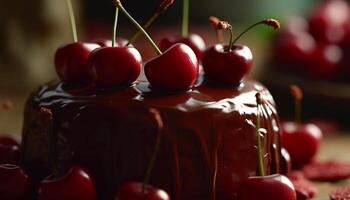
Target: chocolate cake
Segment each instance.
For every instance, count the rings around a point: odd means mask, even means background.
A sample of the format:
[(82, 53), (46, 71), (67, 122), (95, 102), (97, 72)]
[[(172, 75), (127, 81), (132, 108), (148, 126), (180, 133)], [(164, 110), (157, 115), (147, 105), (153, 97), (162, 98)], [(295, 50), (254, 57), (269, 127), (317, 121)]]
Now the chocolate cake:
[[(264, 163), (266, 174), (280, 173), (279, 121), (272, 96), (264, 86), (254, 80), (244, 79), (239, 87), (213, 87), (201, 82), (187, 92), (161, 94), (153, 92), (147, 82), (140, 81), (129, 87), (111, 90), (100, 90), (92, 86), (81, 88), (73, 88), (63, 83), (51, 83), (43, 86), (30, 97), (26, 104), (23, 134), (23, 165), (35, 178), (40, 179), (51, 173), (50, 161), (55, 161), (60, 172), (64, 173), (74, 164), (81, 165), (88, 169), (95, 181), (99, 199), (113, 200), (118, 187), (125, 181), (142, 181), (154, 147), (158, 128), (156, 122), (149, 112), (150, 107), (160, 111), (164, 124), (161, 147), (150, 178), (150, 184), (163, 189), (169, 193), (172, 199), (191, 200), (201, 199), (205, 200), (215, 198), (221, 200), (234, 198), (241, 181), (256, 174), (257, 168), (256, 135), (255, 125), (256, 121), (257, 107), (255, 95), (260, 92), (265, 102), (261, 107), (261, 132), (263, 136)], [(41, 106), (50, 109), (53, 114), (53, 127), (48, 126), (47, 120), (40, 114)]]

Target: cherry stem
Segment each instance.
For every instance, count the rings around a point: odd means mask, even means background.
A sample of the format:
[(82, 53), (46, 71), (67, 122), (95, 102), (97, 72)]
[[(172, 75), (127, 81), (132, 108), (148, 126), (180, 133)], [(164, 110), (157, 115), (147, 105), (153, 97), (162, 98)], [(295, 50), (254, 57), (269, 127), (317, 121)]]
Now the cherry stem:
[(68, 8), (70, 20), (72, 32), (74, 42), (78, 42), (78, 38), (77, 34), (76, 23), (75, 19), (74, 14), (73, 8), (71, 0), (66, 0), (66, 1)]
[(256, 131), (257, 149), (258, 167), (259, 170), (258, 173), (259, 176), (263, 176), (265, 175), (264, 168), (263, 154), (262, 147), (262, 143), (260, 133), (260, 106), (262, 102), (261, 95), (262, 94), (258, 93), (256, 95), (257, 103), (257, 107), (256, 124)]
[(280, 27), (280, 22), (279, 24), (278, 20), (274, 19), (265, 19), (252, 25), (245, 29), (244, 31), (240, 33), (232, 43), (233, 44), (234, 44), (247, 32), (251, 29), (261, 24), (267, 25), (273, 27), (275, 29), (279, 29)]
[(150, 162), (149, 163), (147, 168), (146, 173), (143, 184), (142, 191), (144, 194), (147, 190), (147, 186), (150, 178), (151, 172), (153, 168), (159, 151), (161, 143), (162, 135), (161, 133), (163, 128), (163, 122), (160, 115), (159, 111), (153, 108), (152, 108), (148, 111), (154, 115), (154, 119), (156, 120), (158, 128), (156, 140), (155, 145)]
[(118, 23), (119, 9), (120, 8), (116, 7), (114, 20), (113, 33), (112, 43), (112, 47), (115, 47), (117, 35), (117, 27)]
[(229, 51), (231, 51), (234, 44), (233, 37), (234, 33), (233, 32), (233, 28), (231, 27), (229, 28), (230, 32), (230, 38), (229, 47)]
[(301, 101), (303, 97), (303, 95), (302, 91), (299, 87), (295, 85), (291, 85), (290, 88), (290, 90), (294, 98), (295, 110), (295, 122), (296, 124), (300, 124), (301, 122), (301, 114), (302, 110)]
[(189, 26), (189, 0), (183, 0), (183, 9), (182, 26), (182, 35), (183, 37), (187, 37), (189, 32), (188, 28)]
[(121, 0), (114, 0), (115, 6), (117, 6), (128, 19), (139, 29), (149, 42), (152, 46), (158, 55), (161, 55), (162, 53), (161, 51), (149, 35), (135, 19), (130, 15), (122, 5), (120, 1)]
[[(152, 25), (155, 20), (157, 19), (160, 14), (161, 13), (156, 12), (158, 13), (155, 13), (152, 17), (151, 16), (148, 20), (143, 26), (143, 29), (146, 30), (148, 29), (150, 25)], [(134, 43), (140, 36), (143, 33), (140, 30), (132, 36), (129, 40), (129, 41), (126, 45), (126, 46), (130, 46), (129, 45)]]

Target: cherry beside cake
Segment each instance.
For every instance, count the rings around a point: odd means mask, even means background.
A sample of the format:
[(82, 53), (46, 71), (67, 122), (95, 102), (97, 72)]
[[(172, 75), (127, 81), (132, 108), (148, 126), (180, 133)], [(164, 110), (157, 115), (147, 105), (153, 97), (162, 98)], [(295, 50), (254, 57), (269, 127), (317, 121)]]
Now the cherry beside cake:
[[(58, 48), (55, 58), (56, 69), (62, 81), (47, 84), (41, 87), (29, 97), (26, 105), (20, 157), (19, 162), (8, 165), (0, 165), (0, 175), (5, 177), (0, 184), (9, 189), (4, 194), (0, 191), (0, 197), (25, 199), (27, 197), (41, 200), (70, 199), (93, 200), (98, 199), (115, 200), (145, 199), (162, 200), (188, 200), (199, 199), (210, 200), (244, 199), (295, 200), (295, 191), (289, 180), (281, 174), (287, 171), (286, 162), (281, 154), (279, 120), (272, 96), (264, 86), (252, 79), (244, 78), (252, 66), (252, 54), (247, 46), (235, 44), (241, 34), (234, 40), (231, 25), (227, 22), (218, 20), (214, 27), (218, 30), (231, 30), (231, 37), (229, 45), (218, 44), (200, 53), (204, 59), (199, 61), (194, 51), (188, 45), (180, 43), (174, 44), (165, 51), (160, 50), (147, 33), (130, 15), (119, 0), (114, 0), (116, 12), (112, 43), (104, 47), (78, 42), (75, 26), (72, 24), (75, 42)], [(159, 55), (148, 62), (143, 63), (140, 53), (133, 45), (121, 45), (116, 43), (116, 29), (119, 10), (141, 31)], [(279, 23), (272, 19), (267, 19), (250, 26), (244, 33), (256, 25), (263, 24), (279, 29)], [(14, 177), (23, 185), (23, 192), (13, 193), (15, 184), (5, 184)], [(137, 79), (143, 66), (147, 80)], [(199, 73), (199, 63), (203, 63), (203, 73)], [(279, 189), (279, 193), (265, 194), (275, 189)], [(250, 188), (258, 188), (252, 197)], [(165, 0), (162, 5), (167, 2), (171, 5), (173, 1)]]

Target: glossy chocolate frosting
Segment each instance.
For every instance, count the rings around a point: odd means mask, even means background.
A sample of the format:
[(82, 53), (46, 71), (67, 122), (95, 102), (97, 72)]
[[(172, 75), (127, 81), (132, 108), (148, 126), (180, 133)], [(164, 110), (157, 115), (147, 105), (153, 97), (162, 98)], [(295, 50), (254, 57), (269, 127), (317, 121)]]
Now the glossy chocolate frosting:
[[(163, 94), (152, 92), (147, 82), (139, 82), (132, 86), (115, 90), (98, 90), (94, 87), (78, 88), (70, 88), (61, 83), (45, 85), (32, 95), (27, 102), (23, 135), (23, 151), (22, 158), (23, 164), (34, 177), (40, 178), (51, 172), (49, 159), (57, 162), (59, 171), (63, 173), (74, 164), (82, 165), (88, 169), (96, 182), (99, 199), (112, 200), (119, 185), (126, 181), (142, 181), (153, 150), (157, 133), (157, 124), (149, 112), (149, 108), (156, 108), (161, 114), (164, 124), (162, 132), (162, 144), (149, 183), (167, 191), (173, 200), (214, 200), (235, 199), (235, 194), (241, 181), (257, 173), (257, 162), (255, 125), (257, 109), (255, 94), (260, 91), (265, 102), (260, 109), (263, 140), (265, 170), (267, 174), (275, 173), (280, 171), (279, 123), (272, 97), (266, 88), (256, 81), (245, 79), (239, 87), (226, 88), (209, 86), (201, 82), (190, 91), (171, 94)], [(50, 108), (53, 114), (53, 130), (49, 131), (47, 120), (40, 118), (40, 107)], [(49, 133), (52, 133), (51, 148), (49, 152)]]

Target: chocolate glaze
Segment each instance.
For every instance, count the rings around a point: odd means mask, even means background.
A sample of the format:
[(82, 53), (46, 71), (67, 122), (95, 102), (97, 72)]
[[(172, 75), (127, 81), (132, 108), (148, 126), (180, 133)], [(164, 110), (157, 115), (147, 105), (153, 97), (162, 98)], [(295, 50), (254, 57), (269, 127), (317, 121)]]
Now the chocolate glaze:
[[(97, 184), (99, 199), (112, 200), (119, 185), (128, 180), (135, 180), (142, 181), (153, 150), (157, 133), (157, 124), (147, 110), (151, 107), (159, 110), (164, 122), (162, 145), (154, 168), (151, 175), (150, 184), (166, 190), (174, 200), (192, 200), (196, 199), (211, 200), (235, 199), (235, 195), (240, 182), (250, 176), (256, 175), (257, 167), (257, 159), (255, 135), (255, 122), (257, 110), (255, 95), (259, 91), (266, 103), (261, 106), (261, 124), (263, 133), (264, 159), (266, 174), (279, 172), (280, 149), (279, 144), (279, 123), (272, 97), (265, 87), (252, 80), (244, 80), (239, 87), (231, 88), (213, 87), (200, 83), (190, 91), (172, 94), (158, 94), (151, 91), (147, 82), (139, 82), (132, 86), (116, 90), (98, 91), (94, 87), (78, 88), (69, 88), (62, 83), (46, 85), (42, 87), (29, 98), (25, 112), (25, 122), (23, 130), (23, 146), (22, 163), (34, 177), (41, 178), (50, 172), (49, 156), (57, 161), (60, 173), (64, 173), (72, 164), (80, 164), (89, 169)], [(51, 153), (48, 149), (48, 127), (44, 120), (40, 118), (39, 107), (51, 108), (53, 115), (53, 129), (54, 147)]]

